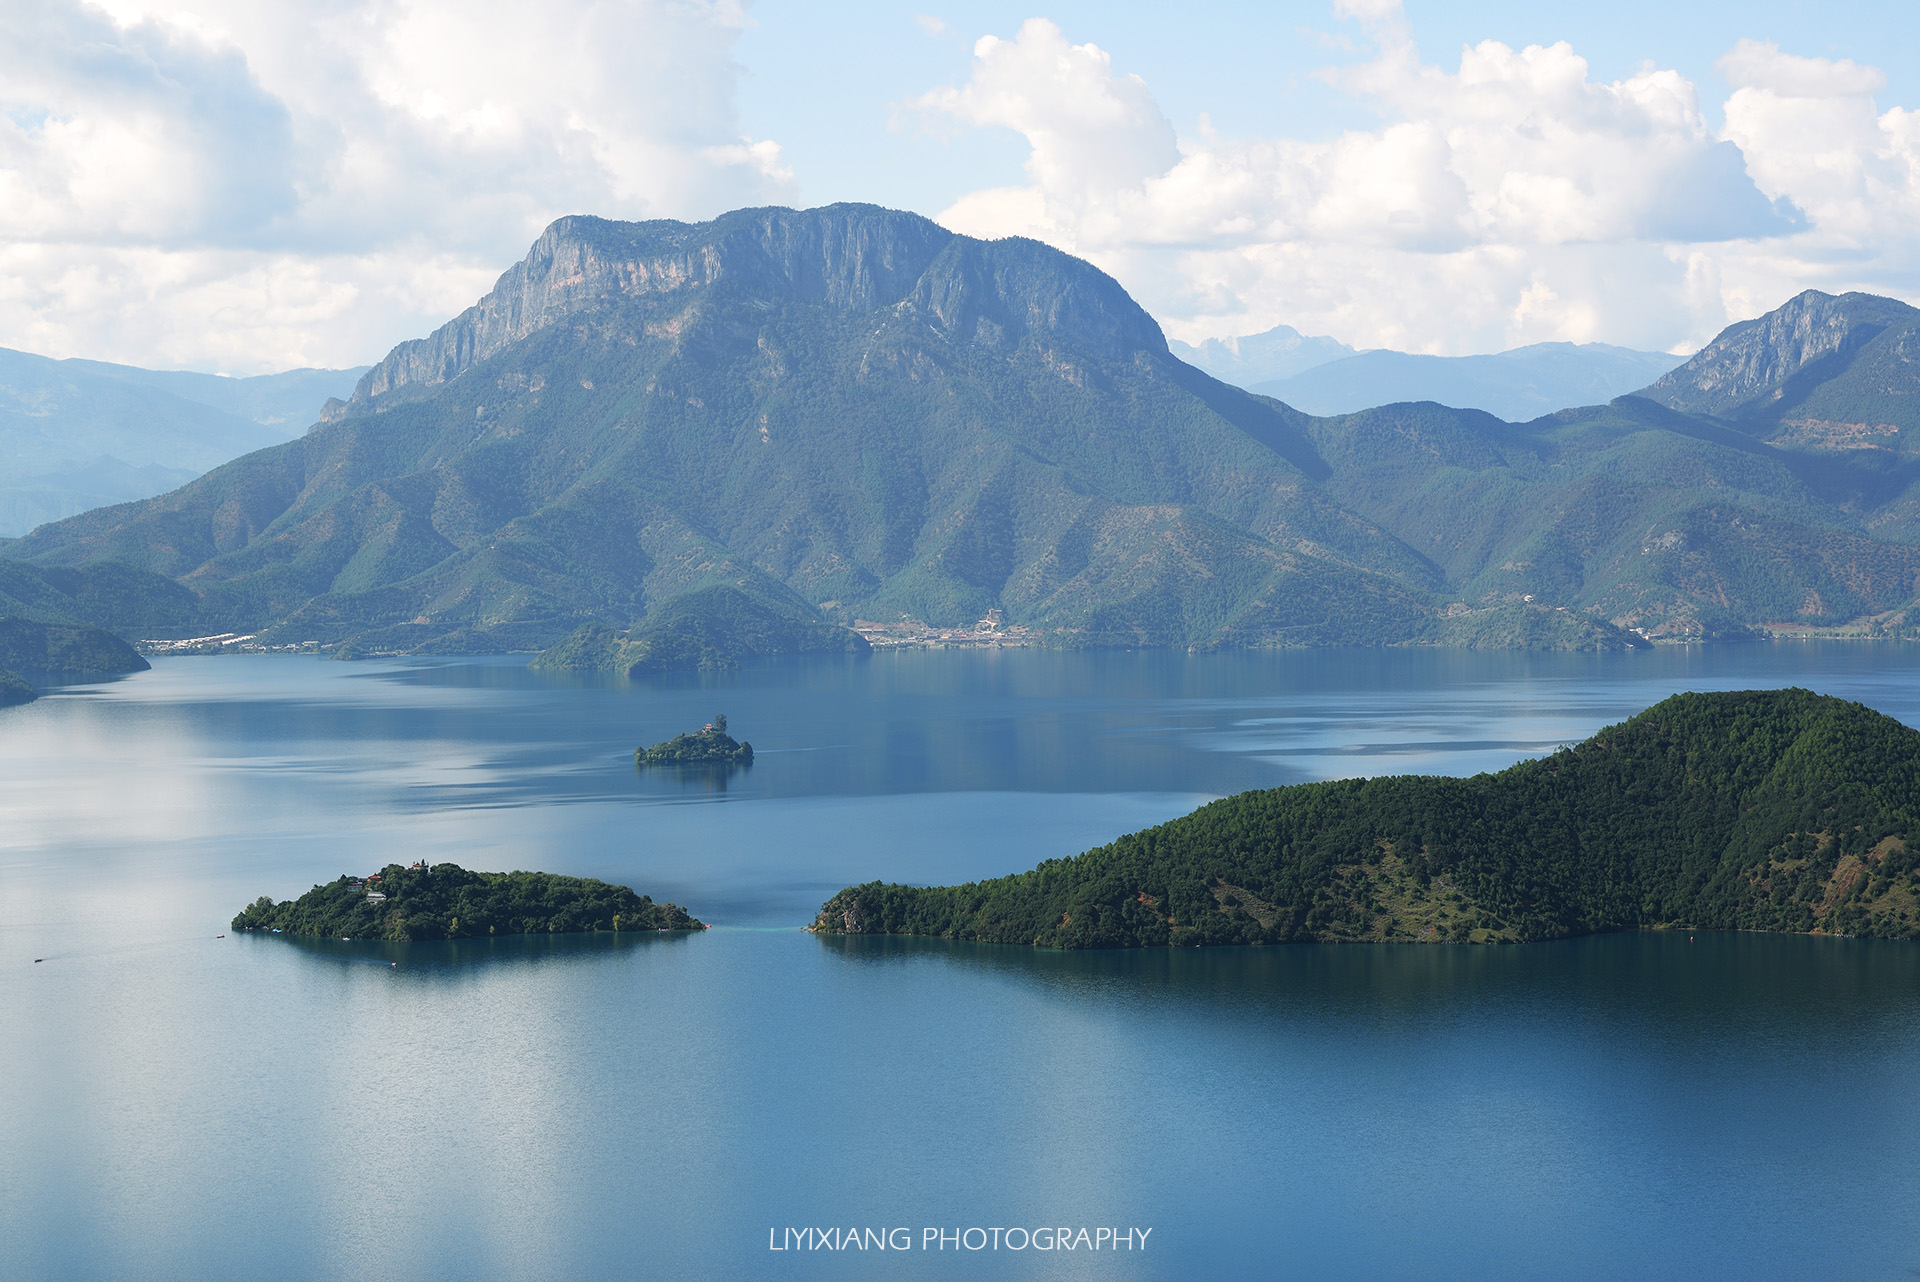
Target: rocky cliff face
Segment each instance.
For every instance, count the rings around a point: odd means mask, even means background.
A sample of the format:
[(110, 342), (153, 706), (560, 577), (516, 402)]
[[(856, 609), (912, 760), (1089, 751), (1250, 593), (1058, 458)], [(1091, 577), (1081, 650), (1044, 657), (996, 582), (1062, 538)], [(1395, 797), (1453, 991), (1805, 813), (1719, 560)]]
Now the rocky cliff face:
[(810, 303), (852, 313), (904, 308), (919, 310), (945, 338), (1013, 342), (1041, 330), (1103, 359), (1127, 359), (1135, 349), (1166, 354), (1159, 326), (1111, 278), (1082, 261), (1028, 239), (986, 242), (956, 235), (917, 215), (872, 206), (845, 204), (804, 211), (776, 208), (741, 210), (702, 225), (663, 221), (625, 223), (578, 215), (556, 220), (485, 298), (428, 337), (401, 344), (361, 379), (351, 401), (330, 416), (386, 407), (403, 388), (424, 393), (544, 328), (591, 315), (598, 326), (617, 316), (654, 337), (678, 335), (688, 321), (677, 313), (720, 290), (730, 302)]
[(1424, 626), (1433, 570), (1420, 555), (1311, 490), (1309, 478), (1323, 471), (1293, 414), (1174, 361), (1157, 324), (1103, 271), (1032, 240), (975, 241), (911, 214), (846, 204), (817, 210), (745, 209), (700, 225), (563, 218), (473, 307), (429, 337), (397, 347), (316, 430), (285, 448), (241, 459), (155, 502), (48, 527), (13, 553), (61, 565), (121, 561), (192, 584), (204, 616), (382, 648), (545, 647), (587, 621), (624, 628), (681, 596), (724, 584), (791, 615), (969, 624), (991, 609), (1083, 644), (1410, 638)]
[(1895, 300), (1856, 292), (1835, 296), (1809, 289), (1768, 315), (1729, 327), (1688, 362), (1650, 385), (1641, 395), (1676, 410), (1728, 419), (1762, 418), (1793, 403), (1798, 386), (1821, 382), (1839, 374), (1849, 361), (1890, 328), (1908, 329), (1920, 322), (1920, 311)]

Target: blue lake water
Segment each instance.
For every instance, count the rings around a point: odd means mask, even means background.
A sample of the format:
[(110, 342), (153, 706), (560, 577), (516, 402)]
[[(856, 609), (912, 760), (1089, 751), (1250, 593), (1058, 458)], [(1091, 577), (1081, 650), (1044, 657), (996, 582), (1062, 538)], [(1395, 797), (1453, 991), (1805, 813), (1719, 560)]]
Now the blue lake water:
[[(820, 940), (797, 929), (839, 886), (875, 878), (939, 883), (1021, 870), (1244, 789), (1340, 775), (1491, 770), (1586, 735), (1675, 691), (1796, 684), (1848, 696), (1920, 725), (1920, 647), (1776, 645), (1602, 656), (1376, 651), (1214, 655), (919, 652), (790, 664), (644, 686), (556, 679), (509, 660), (174, 659), (130, 679), (72, 688), (0, 715), (0, 1269), (5, 1278), (1036, 1277), (1199, 1278), (1912, 1277), (1920, 1254), (1920, 946), (1849, 940), (1651, 933), (1505, 948), (1360, 945), (1088, 955), (897, 940)], [(682, 904), (717, 928), (700, 935), (391, 945), (215, 937), (244, 901), (420, 858), (601, 876)], [(636, 773), (630, 752), (721, 712), (758, 752), (754, 768), (724, 778)], [(1061, 1229), (1150, 1229), (1144, 1250), (1040, 1250)], [(913, 1249), (768, 1249), (850, 1229), (905, 1230)], [(1004, 1231), (980, 1251), (937, 1239), (976, 1227)]]

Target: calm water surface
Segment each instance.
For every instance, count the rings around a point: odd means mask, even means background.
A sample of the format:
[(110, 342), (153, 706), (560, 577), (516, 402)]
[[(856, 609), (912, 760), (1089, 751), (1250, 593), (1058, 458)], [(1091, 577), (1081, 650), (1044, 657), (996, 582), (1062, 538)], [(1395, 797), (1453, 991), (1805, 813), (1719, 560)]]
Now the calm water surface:
[[(1920, 946), (1717, 934), (1621, 936), (1501, 949), (1401, 945), (1074, 955), (896, 940), (821, 941), (796, 929), (839, 886), (872, 878), (940, 883), (1021, 870), (1246, 788), (1343, 775), (1490, 770), (1584, 736), (1677, 690), (1797, 685), (1849, 696), (1920, 725), (1920, 648), (1757, 646), (1616, 656), (1361, 652), (1254, 655), (914, 653), (765, 667), (697, 681), (629, 686), (546, 678), (504, 659), (343, 664), (294, 658), (181, 659), (0, 714), (0, 1275), (13, 1278), (1025, 1277), (1198, 1278), (1887, 1277), (1920, 1271)], [(699, 936), (398, 946), (214, 937), (244, 901), (418, 857), (602, 876), (681, 903), (719, 928)], [(768, 1251), (769, 1230), (925, 1227), (1152, 1227), (1145, 1252)], [(636, 774), (630, 752), (719, 712), (756, 747), (757, 765), (727, 777)]]

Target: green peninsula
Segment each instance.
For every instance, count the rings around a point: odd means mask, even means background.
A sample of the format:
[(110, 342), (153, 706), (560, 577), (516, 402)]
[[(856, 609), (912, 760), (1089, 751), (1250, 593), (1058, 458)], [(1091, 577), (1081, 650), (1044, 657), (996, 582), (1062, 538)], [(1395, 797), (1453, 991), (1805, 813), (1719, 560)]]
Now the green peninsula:
[(11, 706), (30, 702), (37, 698), (37, 692), (34, 686), (18, 674), (8, 670), (0, 669), (0, 706)]
[(714, 586), (676, 596), (655, 606), (639, 624), (623, 634), (601, 623), (586, 623), (535, 659), (532, 666), (539, 670), (612, 672), (634, 677), (655, 673), (733, 668), (748, 660), (778, 655), (819, 653), (868, 654), (872, 647), (859, 633), (824, 620), (804, 602), (757, 598), (730, 586)]
[(660, 904), (621, 885), (540, 872), (481, 873), (447, 863), (406, 867), (393, 864), (366, 878), (345, 875), (280, 904), (263, 896), (231, 919), (233, 930), (278, 931), (289, 935), (401, 941), (419, 941), (522, 934), (574, 933), (598, 931), (631, 932), (705, 929), (704, 925), (674, 904)]
[(1408, 776), (1315, 783), (1240, 794), (1073, 858), (1051, 860), (1026, 873), (962, 886), (923, 888), (874, 882), (844, 890), (825, 903), (812, 929), (823, 934), (909, 934), (1063, 949), (1360, 940), (1515, 942), (1639, 928), (1680, 927), (1920, 938), (1920, 733), (1858, 703), (1791, 690), (1678, 695), (1574, 747), (1472, 779)]
[(96, 626), (52, 624), (19, 617), (0, 617), (0, 669), (85, 675), (108, 675), (147, 671), (151, 665), (121, 638)]
[(724, 714), (719, 714), (699, 732), (681, 734), (656, 745), (635, 749), (636, 764), (643, 766), (693, 765), (752, 765), (754, 753), (751, 744), (734, 740), (727, 733), (727, 720)]

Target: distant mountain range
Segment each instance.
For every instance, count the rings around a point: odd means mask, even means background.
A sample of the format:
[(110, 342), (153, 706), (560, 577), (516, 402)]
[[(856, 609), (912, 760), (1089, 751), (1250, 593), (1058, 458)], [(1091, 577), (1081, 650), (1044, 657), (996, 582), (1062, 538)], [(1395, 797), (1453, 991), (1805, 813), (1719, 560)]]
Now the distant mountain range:
[(1815, 628), (1904, 635), (1920, 622), (1920, 366), (1907, 355), (1920, 313), (1890, 300), (1810, 293), (1722, 338), (1638, 394), (1516, 425), (1480, 411), (1416, 402), (1321, 418), (1222, 382), (1175, 358), (1152, 318), (1097, 268), (1031, 240), (975, 241), (910, 214), (847, 204), (808, 211), (745, 209), (702, 224), (561, 219), (483, 300), (430, 336), (398, 346), (306, 435), (233, 461), (164, 496), (68, 518), (0, 548), (0, 611), (137, 628), (147, 637), (235, 631), (378, 650), (544, 649), (587, 623), (646, 638), (667, 625), (698, 639), (693, 602), (716, 601), (769, 636), (859, 620), (967, 624), (992, 609), (1053, 645), (1416, 644), (1589, 647)]
[(1541, 343), (1496, 354), (1449, 358), (1376, 350), (1329, 362), (1290, 377), (1256, 384), (1250, 388), (1314, 415), (1346, 414), (1386, 403), (1430, 401), (1459, 408), (1480, 409), (1508, 421), (1525, 422), (1564, 408), (1605, 403), (1644, 386), (1682, 363), (1682, 358), (1599, 344)]
[(1208, 339), (1196, 347), (1177, 340), (1168, 340), (1168, 349), (1175, 356), (1225, 382), (1251, 389), (1257, 384), (1286, 379), (1322, 365), (1358, 354), (1354, 348), (1329, 337), (1304, 335), (1290, 326), (1281, 325), (1262, 333), (1246, 336)]
[(346, 396), (364, 370), (303, 370), (246, 378), (151, 370), (80, 359), (61, 360), (0, 348), (0, 536), (20, 535), (40, 524), (100, 506), (142, 499), (168, 491), (235, 457), (294, 437), (317, 419), (327, 398)]
[(1439, 357), (1379, 349), (1359, 352), (1330, 338), (1306, 336), (1282, 325), (1265, 333), (1238, 338), (1212, 339), (1196, 347), (1170, 340), (1172, 353), (1224, 381), (1275, 398), (1312, 415), (1340, 415), (1388, 403), (1432, 401), (1452, 407), (1482, 410), (1511, 421), (1527, 421), (1564, 408), (1603, 403), (1642, 387), (1682, 363), (1683, 358), (1600, 344), (1541, 343), (1490, 355)]

